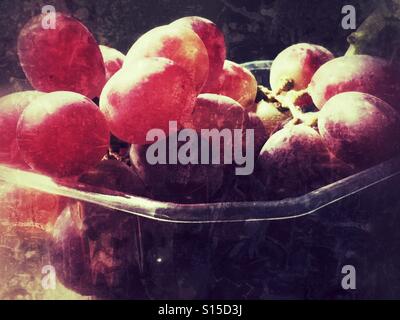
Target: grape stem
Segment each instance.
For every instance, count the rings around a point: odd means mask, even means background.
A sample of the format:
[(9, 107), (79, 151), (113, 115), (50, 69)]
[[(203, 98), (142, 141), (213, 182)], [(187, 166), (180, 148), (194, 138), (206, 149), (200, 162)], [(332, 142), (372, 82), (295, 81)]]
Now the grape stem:
[(361, 24), (356, 31), (350, 34), (347, 39), (349, 47), (345, 55), (367, 54), (384, 58), (390, 61), (400, 61), (399, 53), (400, 41), (399, 43), (400, 27), (400, 0), (388, 0), (386, 1), (380, 1), (378, 7), (374, 10), (370, 16), (365, 19)]
[(313, 126), (317, 123), (318, 113), (319, 112), (303, 112), (301, 108), (293, 103), (293, 98), (289, 95), (279, 95), (277, 98), (278, 102), (282, 104), (284, 106), (288, 108), (292, 115), (294, 123), (303, 123), (309, 126)]
[(309, 126), (315, 126), (317, 122), (318, 112), (304, 112), (301, 107), (296, 105), (296, 101), (299, 101), (304, 95), (308, 95), (308, 92), (306, 90), (300, 91), (287, 91), (282, 88), (274, 92), (263, 86), (259, 86), (259, 88), (264, 95), (264, 99), (268, 102), (277, 104), (277, 109), (282, 112), (290, 112), (293, 119), (289, 122), (294, 124), (303, 123)]

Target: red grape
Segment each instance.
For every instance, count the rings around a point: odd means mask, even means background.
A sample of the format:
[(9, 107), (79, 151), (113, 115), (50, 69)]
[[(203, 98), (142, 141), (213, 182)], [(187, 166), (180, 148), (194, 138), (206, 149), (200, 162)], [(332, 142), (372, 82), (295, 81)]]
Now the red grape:
[(301, 195), (326, 184), (343, 175), (347, 167), (336, 159), (334, 159), (326, 147), (322, 138), (314, 129), (303, 124), (297, 125), (290, 125), (273, 134), (266, 143), (260, 153), (259, 162), (264, 176), (264, 180), (271, 197), (275, 199), (279, 199)]
[(314, 75), (310, 84), (308, 90), (316, 106), (321, 109), (329, 99), (339, 93), (353, 91), (367, 93), (375, 96), (390, 104), (394, 108), (399, 109), (400, 78), (396, 67), (382, 59), (366, 55), (343, 56), (332, 60), (323, 65)]
[(99, 45), (100, 50), (104, 61), (105, 71), (105, 77), (107, 82), (117, 71), (119, 71), (122, 67), (124, 62), (125, 56), (124, 54), (123, 54), (119, 51), (113, 48), (105, 46), (106, 45)]
[(300, 43), (291, 46), (280, 52), (273, 62), (270, 71), (270, 82), (271, 88), (275, 91), (279, 90), (288, 81), (293, 81), (293, 90), (301, 90), (307, 88), (314, 74), (319, 68), (321, 65), (334, 58), (333, 54), (322, 46), (305, 43)]
[(103, 60), (100, 50), (93, 36), (87, 28), (77, 20), (62, 13), (56, 13), (56, 20), (55, 29), (44, 29), (41, 22), (46, 18), (44, 14), (36, 16), (29, 21), (23, 28), (20, 33), (18, 40), (18, 53), (21, 65), (29, 81), (34, 88), (40, 91), (48, 92), (59, 91), (71, 91), (80, 93), (91, 98), (98, 97), (105, 82), (105, 72)]
[(187, 28), (180, 26), (167, 25), (155, 28), (142, 35), (132, 46), (127, 54), (124, 65), (128, 66), (133, 63), (142, 58), (149, 57), (163, 57), (172, 60), (186, 70), (192, 78), (197, 92), (199, 93), (208, 77), (209, 67), (209, 61), (206, 47), (196, 33)]
[[(102, 207), (98, 205), (82, 202), (71, 202), (57, 221), (54, 230), (54, 240), (51, 250), (51, 262), (56, 269), (58, 278), (65, 286), (85, 295), (94, 295), (98, 297), (121, 298), (135, 298), (144, 297), (143, 287), (140, 282), (140, 275), (138, 257), (138, 249), (137, 218), (131, 215)], [(101, 162), (95, 167), (79, 177), (79, 182), (98, 188), (107, 189), (128, 194), (141, 195), (145, 193), (144, 186), (132, 169), (117, 160), (107, 160)]]
[[(206, 129), (210, 130), (215, 129), (218, 131), (210, 131), (202, 138), (209, 139), (210, 145), (215, 137), (220, 143), (220, 151), (217, 155), (223, 164), (225, 145), (228, 149), (233, 151), (234, 137), (234, 129), (244, 129), (244, 125), (246, 118), (246, 112), (240, 104), (231, 98), (225, 96), (214, 94), (200, 94), (197, 98), (191, 117), (190, 122), (186, 127), (190, 127), (196, 130), (200, 134), (202, 129)], [(228, 129), (231, 134), (232, 140), (221, 139), (220, 134), (223, 129)]]
[(213, 88), (209, 88), (209, 93), (214, 93), (227, 96), (235, 100), (241, 104), (246, 110), (250, 110), (253, 107), (257, 93), (257, 82), (255, 78), (252, 73), (243, 67), (235, 63), (228, 60), (225, 60), (222, 72), (216, 84)]
[(173, 22), (172, 25), (179, 25), (188, 27), (198, 35), (206, 47), (209, 59), (209, 73), (208, 78), (201, 92), (208, 92), (209, 88), (213, 88), (215, 86), (222, 71), (224, 62), (226, 58), (226, 49), (224, 35), (216, 25), (211, 21), (201, 17), (192, 16), (179, 19)]
[(60, 92), (49, 93), (34, 100), (23, 112), (17, 127), (17, 140), (20, 151), (26, 163), (36, 171), (57, 177), (76, 176), (96, 165), (107, 152), (109, 141), (109, 131), (106, 120), (96, 105), (89, 99), (77, 93), (58, 91)]
[(325, 105), (319, 114), (318, 125), (319, 130), (328, 147), (337, 157), (359, 169), (365, 168), (378, 163), (389, 158), (400, 151), (400, 143), (398, 139), (400, 136), (400, 116), (390, 105), (378, 98), (368, 94), (356, 92), (345, 92), (332, 97)]
[(149, 130), (156, 128), (168, 133), (169, 121), (179, 121), (192, 112), (196, 95), (193, 82), (187, 72), (181, 67), (169, 59), (161, 58), (149, 58), (139, 60), (135, 63), (131, 63), (129, 67), (124, 67), (113, 76), (103, 89), (100, 100), (100, 108), (108, 120), (112, 133), (120, 139), (130, 143), (139, 144), (147, 144), (146, 137)]
[(197, 97), (191, 118), (191, 123), (194, 129), (199, 132), (203, 129), (216, 129), (220, 130), (225, 129), (243, 129), (245, 118), (245, 111), (240, 104), (231, 98), (222, 95), (212, 94), (201, 94)]
[(138, 252), (137, 219), (131, 215), (97, 206), (84, 203), (71, 203), (63, 212), (56, 222), (53, 234), (53, 241), (50, 249), (51, 263), (56, 271), (57, 278), (64, 286), (84, 295), (90, 295), (102, 298), (122, 299), (127, 298), (145, 298), (144, 288), (141, 282), (138, 258)]
[(0, 134), (1, 138), (0, 143), (0, 162), (26, 167), (26, 165), (19, 152), (16, 139), (16, 130), (19, 118), (26, 107), (34, 100), (44, 94), (37, 91), (25, 91), (23, 92), (17, 92), (5, 96), (0, 99)]

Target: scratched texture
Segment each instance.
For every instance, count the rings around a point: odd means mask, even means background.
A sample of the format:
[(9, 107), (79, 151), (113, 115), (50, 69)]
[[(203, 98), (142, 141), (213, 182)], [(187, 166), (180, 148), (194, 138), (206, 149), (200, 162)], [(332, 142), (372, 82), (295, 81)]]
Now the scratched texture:
[(153, 27), (168, 23), (177, 18), (188, 15), (198, 15), (206, 17), (216, 22), (224, 32), (228, 47), (228, 58), (238, 62), (260, 59), (272, 59), (281, 50), (291, 44), (302, 41), (322, 44), (338, 54), (344, 53), (347, 47), (346, 38), (350, 33), (341, 28), (341, 8), (346, 4), (354, 4), (357, 10), (357, 19), (362, 22), (373, 8), (375, 0), (305, 0), (301, 1), (285, 0), (150, 0), (143, 1), (125, 0), (35, 0), (25, 1), (1, 0), (0, 5), (0, 27), (2, 31), (0, 35), (0, 95), (27, 87), (24, 75), (18, 64), (16, 52), (16, 38), (19, 30), (32, 16), (39, 13), (43, 4), (53, 4), (57, 10), (67, 12), (80, 19), (93, 32), (99, 43), (109, 45), (125, 52), (140, 35)]
[[(147, 298), (226, 298), (247, 299), (298, 298), (395, 298), (400, 296), (398, 246), (399, 206), (395, 196), (386, 190), (395, 191), (399, 181), (391, 185), (385, 185), (318, 213), (301, 219), (264, 223), (200, 226), (180, 226), (141, 221), (139, 253), (140, 279), (146, 289)], [(358, 21), (362, 21), (374, 9), (375, 0), (356, 1), (310, 0), (299, 1), (279, 0), (256, 0), (252, 1), (224, 0), (201, 1), (197, 0), (131, 0), (96, 0), (20, 1), (2, 0), (0, 4), (0, 95), (29, 87), (19, 66), (16, 54), (16, 38), (18, 31), (29, 18), (38, 13), (43, 4), (54, 4), (57, 10), (68, 12), (83, 21), (101, 44), (106, 44), (125, 52), (140, 35), (149, 29), (186, 15), (200, 15), (215, 21), (224, 31), (228, 46), (228, 58), (238, 62), (260, 59), (271, 59), (281, 50), (291, 44), (302, 41), (322, 44), (337, 54), (343, 54), (347, 49), (346, 38), (350, 33), (340, 28), (341, 8), (344, 4), (356, 5)], [(0, 299), (89, 299), (97, 296), (82, 296), (78, 290), (68, 290), (58, 282), (56, 290), (44, 290), (41, 285), (41, 267), (50, 263), (49, 248), (51, 241), (44, 233), (0, 225)], [(343, 264), (352, 264), (358, 267), (358, 290), (346, 293), (340, 288), (341, 268)]]

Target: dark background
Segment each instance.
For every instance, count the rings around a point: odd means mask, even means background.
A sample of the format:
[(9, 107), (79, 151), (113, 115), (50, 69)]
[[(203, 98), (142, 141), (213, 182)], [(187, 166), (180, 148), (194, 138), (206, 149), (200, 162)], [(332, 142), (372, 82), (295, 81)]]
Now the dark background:
[(43, 5), (49, 4), (54, 5), (57, 11), (67, 12), (79, 19), (93, 32), (99, 43), (114, 47), (125, 53), (136, 39), (151, 28), (168, 23), (183, 16), (196, 15), (205, 17), (215, 22), (224, 32), (228, 48), (228, 59), (240, 62), (261, 59), (272, 59), (285, 47), (298, 42), (309, 42), (323, 45), (338, 55), (343, 54), (348, 46), (346, 40), (351, 31), (342, 29), (341, 22), (343, 15), (340, 11), (344, 5), (350, 4), (356, 6), (358, 26), (372, 11), (380, 0), (252, 0), (145, 0), (32, 0), (28, 1), (0, 0), (0, 95), (13, 91), (17, 91), (28, 87), (23, 73), (19, 66), (16, 51), (16, 40), (19, 31), (29, 18), (40, 13)]

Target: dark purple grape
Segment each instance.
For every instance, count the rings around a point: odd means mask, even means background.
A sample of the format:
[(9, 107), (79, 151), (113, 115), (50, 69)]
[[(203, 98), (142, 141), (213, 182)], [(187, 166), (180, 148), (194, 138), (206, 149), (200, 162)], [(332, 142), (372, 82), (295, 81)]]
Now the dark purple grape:
[[(83, 202), (71, 202), (66, 208), (58, 219), (55, 225), (51, 250), (52, 263), (56, 269), (58, 279), (67, 287), (76, 291), (81, 294), (105, 298), (145, 298), (145, 292), (141, 281), (138, 227), (138, 217), (97, 205)], [(86, 184), (126, 193), (143, 195), (145, 191), (141, 182), (131, 169), (118, 161), (109, 160), (103, 162), (95, 169), (81, 176), (79, 181)]]
[[(146, 153), (150, 145), (132, 145), (130, 152), (131, 163), (137, 173), (151, 192), (153, 197), (158, 200), (188, 203), (208, 202), (211, 198), (220, 188), (223, 182), (224, 171), (222, 165), (204, 164), (174, 164), (159, 164), (151, 165), (146, 158)], [(178, 142), (178, 149), (184, 143)], [(169, 159), (168, 151), (165, 159)], [(167, 146), (170, 139), (166, 139)], [(176, 138), (176, 135), (171, 136)]]
[(146, 196), (147, 192), (143, 182), (136, 172), (122, 162), (115, 160), (102, 161), (97, 167), (86, 172), (80, 176), (79, 181), (80, 182), (93, 187), (99, 187), (132, 195), (141, 196)]

